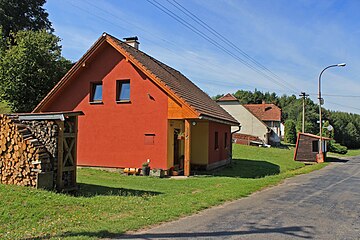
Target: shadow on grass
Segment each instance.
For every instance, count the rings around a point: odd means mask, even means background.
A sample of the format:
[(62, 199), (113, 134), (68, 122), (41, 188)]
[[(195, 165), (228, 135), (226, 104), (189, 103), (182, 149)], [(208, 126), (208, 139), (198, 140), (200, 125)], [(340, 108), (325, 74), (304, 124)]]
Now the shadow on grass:
[(280, 173), (280, 167), (272, 163), (265, 161), (252, 160), (242, 159), (233, 159), (232, 164), (224, 168), (208, 172), (201, 173), (198, 175), (206, 174), (210, 174), (213, 176), (236, 177), (243, 178), (260, 178), (271, 175), (275, 175)]
[(79, 190), (73, 193), (72, 195), (76, 197), (84, 197), (105, 196), (127, 196), (146, 197), (158, 195), (163, 193), (160, 192), (129, 189), (121, 188), (109, 187), (100, 185), (96, 185), (83, 183), (78, 183)]
[(348, 159), (340, 159), (336, 157), (326, 157), (325, 163), (326, 162), (334, 162), (345, 163), (349, 161)]
[(273, 148), (285, 149), (290, 150), (288, 149), (293, 148), (296, 146), (293, 144), (287, 144), (281, 143), (281, 144), (277, 146), (273, 146)]
[[(113, 233), (105, 230), (97, 232), (68, 232), (54, 237), (64, 238), (69, 237), (82, 238), (80, 237), (95, 238), (101, 238), (124, 239), (176, 239), (185, 238), (189, 239), (202, 238), (224, 238), (226, 237), (239, 238), (242, 236), (258, 234), (281, 234), (285, 236), (306, 239), (311, 239), (314, 237), (314, 233), (315, 227), (311, 226), (293, 226), (283, 227), (261, 226), (252, 226), (245, 230), (233, 231), (213, 231), (193, 232), (159, 233), (129, 234)], [(30, 238), (26, 238), (26, 240), (45, 239), (51, 236), (44, 236), (46, 237)]]

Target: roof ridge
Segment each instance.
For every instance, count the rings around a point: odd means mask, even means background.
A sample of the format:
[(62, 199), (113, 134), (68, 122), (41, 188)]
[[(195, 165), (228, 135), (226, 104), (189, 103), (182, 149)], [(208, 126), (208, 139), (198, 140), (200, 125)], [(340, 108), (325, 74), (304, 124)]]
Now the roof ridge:
[[(176, 72), (177, 73), (182, 77), (189, 81), (186, 83), (191, 85), (196, 88), (200, 91), (205, 95), (208, 96), (213, 103), (212, 104), (217, 106), (217, 103), (210, 98), (210, 96), (195, 84), (191, 81), (183, 74), (179, 71), (168, 65), (159, 60), (144, 52), (129, 45), (115, 37), (108, 35), (111, 37), (118, 41), (119, 41), (127, 47), (129, 47), (136, 51), (137, 52), (148, 57), (152, 60), (160, 67), (176, 79), (179, 78), (172, 73), (174, 72), (169, 71), (169, 69)], [(221, 108), (216, 111), (219, 113), (223, 112), (227, 113), (224, 109)], [(186, 101), (186, 99), (176, 92), (175, 93), (175, 94)], [(134, 57), (133, 54), (129, 53), (126, 49), (124, 50), (130, 55)], [(165, 85), (169, 85), (165, 82), (160, 78), (160, 79)], [(193, 107), (194, 107), (194, 105), (188, 102), (189, 105)], [(196, 107), (195, 110), (197, 111)], [(150, 70), (149, 70), (149, 71), (153, 72)]]
[[(164, 63), (148, 54), (142, 51), (127, 44), (123, 41), (111, 35), (106, 33), (108, 35), (116, 40), (121, 42), (122, 44), (126, 44), (127, 47), (130, 47), (137, 52), (144, 55), (148, 57), (155, 62), (166, 71), (174, 77), (176, 78), (173, 73), (172, 73), (163, 67), (164, 66), (171, 69), (171, 70), (175, 71), (181, 75), (188, 80), (189, 80), (189, 82), (201, 91), (208, 96), (209, 95), (205, 92), (195, 84), (187, 78), (184, 74), (172, 67)], [(131, 56), (133, 56), (132, 54), (128, 52)]]
[[(195, 116), (200, 117), (203, 115), (209, 116), (227, 124), (234, 125), (239, 124), (237, 120), (233, 118), (230, 114), (220, 107), (211, 97), (179, 71), (164, 63), (156, 59), (148, 54), (105, 32), (102, 35), (80, 60), (84, 61), (88, 54), (96, 51), (98, 47), (107, 42), (107, 43), (111, 45), (131, 63), (135, 67), (140, 70), (151, 79), (156, 82), (159, 87), (168, 92), (169, 95), (177, 98), (183, 102)], [(42, 102), (50, 100), (52, 94), (59, 91), (62, 84), (66, 81), (72, 78), (73, 74), (80, 68), (80, 61), (75, 64), (76, 70), (73, 66), (72, 70), (65, 75), (57, 86), (53, 88), (53, 89)], [(39, 104), (37, 108), (33, 111), (40, 111), (43, 104)]]

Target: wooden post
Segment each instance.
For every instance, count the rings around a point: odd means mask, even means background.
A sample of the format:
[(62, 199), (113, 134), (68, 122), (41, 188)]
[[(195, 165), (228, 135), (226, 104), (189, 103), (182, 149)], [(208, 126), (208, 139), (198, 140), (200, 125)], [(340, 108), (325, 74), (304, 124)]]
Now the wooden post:
[(63, 154), (64, 148), (63, 150), (64, 132), (64, 122), (62, 121), (57, 121), (58, 127), (59, 127), (58, 138), (58, 150), (57, 175), (57, 189), (59, 190), (63, 189), (63, 181), (62, 177), (63, 171)]
[(73, 158), (74, 160), (74, 171), (73, 180), (74, 186), (76, 189), (77, 185), (76, 187), (77, 171), (77, 149), (78, 133), (78, 117), (76, 116), (72, 117), (74, 118), (75, 124), (74, 124), (75, 126), (74, 131), (75, 137), (74, 154)]
[(186, 176), (190, 176), (190, 167), (191, 149), (191, 125), (190, 120), (185, 119), (185, 136), (184, 157), (184, 175)]

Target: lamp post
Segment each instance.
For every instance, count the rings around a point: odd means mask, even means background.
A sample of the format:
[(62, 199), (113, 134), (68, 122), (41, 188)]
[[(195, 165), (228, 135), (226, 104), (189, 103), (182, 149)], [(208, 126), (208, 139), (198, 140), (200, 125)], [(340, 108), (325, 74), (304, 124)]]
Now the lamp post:
[(336, 64), (328, 66), (322, 70), (319, 76), (318, 86), (318, 90), (319, 108), (319, 118), (320, 136), (320, 146), (318, 159), (322, 162), (324, 161), (323, 153), (322, 149), (323, 145), (322, 130), (322, 112), (321, 105), (323, 104), (323, 100), (321, 96), (321, 77), (324, 71), (328, 69), (328, 68), (337, 67), (345, 67), (346, 65), (346, 63), (339, 63), (341, 64)]

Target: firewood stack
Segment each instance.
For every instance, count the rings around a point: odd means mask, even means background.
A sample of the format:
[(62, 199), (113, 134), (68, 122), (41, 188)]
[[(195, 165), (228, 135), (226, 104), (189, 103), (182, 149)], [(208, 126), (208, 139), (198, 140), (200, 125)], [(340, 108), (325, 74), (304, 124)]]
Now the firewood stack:
[[(26, 124), (31, 131), (34, 136), (38, 139), (40, 143), (44, 145), (46, 149), (53, 159), (57, 159), (58, 135), (58, 125), (53, 121), (46, 120), (43, 120), (39, 121), (21, 121), (21, 123)], [(56, 165), (56, 160), (55, 163)]]
[[(17, 115), (0, 115), (0, 182), (4, 184), (11, 184), (23, 186), (29, 186), (36, 187), (38, 175), (42, 172), (52, 171), (52, 158), (49, 152), (54, 154), (57, 148), (49, 147), (51, 151), (50, 151), (44, 146), (47, 140), (45, 140), (45, 143), (39, 141), (36, 135), (41, 134), (41, 132), (34, 134), (30, 126), (19, 121)], [(56, 128), (53, 124), (49, 124), (51, 131)], [(50, 146), (54, 140), (48, 140)]]

